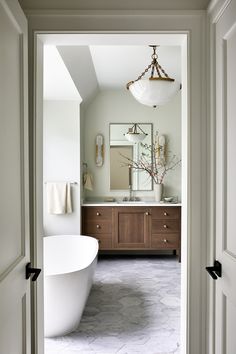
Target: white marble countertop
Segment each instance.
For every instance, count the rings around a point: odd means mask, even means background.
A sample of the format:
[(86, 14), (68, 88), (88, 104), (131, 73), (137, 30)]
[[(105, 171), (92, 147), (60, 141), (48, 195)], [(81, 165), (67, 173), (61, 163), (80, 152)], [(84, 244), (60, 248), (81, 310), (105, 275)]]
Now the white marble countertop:
[(123, 206), (137, 206), (135, 207), (142, 206), (150, 207), (153, 206), (161, 206), (170, 207), (177, 206), (181, 206), (181, 203), (165, 202), (146, 201), (139, 201), (125, 202), (121, 201), (111, 202), (95, 202), (87, 201), (89, 202), (84, 201), (82, 204), (82, 206), (116, 206), (116, 207)]

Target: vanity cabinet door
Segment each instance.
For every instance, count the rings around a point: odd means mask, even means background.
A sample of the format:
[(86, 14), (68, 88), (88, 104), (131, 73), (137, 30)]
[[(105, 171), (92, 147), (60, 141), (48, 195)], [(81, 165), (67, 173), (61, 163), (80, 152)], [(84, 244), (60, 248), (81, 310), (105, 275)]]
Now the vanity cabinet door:
[(114, 222), (113, 231), (113, 245), (115, 249), (124, 250), (124, 249), (128, 250), (132, 249), (133, 250), (148, 249), (150, 246), (150, 227), (151, 223), (150, 214), (150, 209), (143, 207), (138, 207), (121, 207), (113, 208), (113, 218)]
[(112, 250), (112, 207), (93, 207), (87, 206), (82, 208), (82, 234), (96, 238), (99, 242), (99, 250)]
[(179, 248), (179, 234), (175, 233), (173, 234), (153, 234), (151, 240), (151, 247), (155, 249), (161, 250), (165, 249), (166, 250), (178, 250)]
[(89, 220), (84, 223), (84, 228), (88, 234), (92, 234), (96, 233), (97, 234), (101, 234), (105, 233), (106, 234), (111, 233), (112, 226), (110, 222), (106, 220), (98, 220), (100, 221), (94, 220)]
[(156, 207), (152, 207), (152, 217), (155, 221), (156, 219), (159, 220), (179, 220), (180, 218), (180, 207), (170, 206), (160, 206)]
[(163, 220), (153, 219), (152, 222), (152, 233), (156, 234), (157, 233), (170, 233), (179, 232), (179, 220)]
[(152, 219), (151, 230), (151, 249), (156, 250), (170, 250), (177, 251), (179, 255), (179, 261), (181, 257), (180, 248), (181, 250), (181, 208), (178, 206), (165, 206), (161, 207), (157, 206), (151, 208)]
[(99, 244), (99, 250), (103, 251), (103, 250), (107, 251), (112, 249), (112, 235), (110, 234), (90, 234), (88, 235), (97, 239)]
[(84, 219), (84, 220), (89, 221), (89, 220), (96, 221), (98, 222), (102, 220), (102, 221), (109, 220), (111, 223), (112, 213), (112, 208), (110, 207), (95, 207), (91, 206), (93, 207), (84, 207), (82, 208)]

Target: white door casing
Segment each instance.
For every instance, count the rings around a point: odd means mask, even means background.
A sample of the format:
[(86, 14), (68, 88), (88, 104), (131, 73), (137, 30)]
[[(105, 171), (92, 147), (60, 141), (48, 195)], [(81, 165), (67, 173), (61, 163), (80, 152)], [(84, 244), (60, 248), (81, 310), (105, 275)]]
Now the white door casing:
[(236, 338), (235, 334), (236, 322), (236, 283), (235, 279), (236, 269), (236, 257), (235, 216), (236, 182), (236, 165), (235, 161), (236, 143), (235, 135), (236, 131), (236, 72), (235, 68), (236, 48), (236, 0), (226, 1), (224, 9), (215, 20), (215, 43), (216, 77), (215, 81), (216, 105), (216, 181), (215, 197), (216, 209), (215, 225), (216, 239), (216, 258), (222, 265), (222, 277), (217, 279), (215, 285), (215, 354), (235, 354), (236, 350)]
[(28, 178), (28, 109), (27, 44), (27, 21), (17, 1), (13, 0), (0, 0), (0, 131), (0, 193), (1, 197), (0, 212), (0, 330), (0, 354), (30, 354), (31, 350), (30, 345), (30, 281), (25, 279), (25, 268), (29, 260), (29, 202), (28, 191), (29, 187)]
[[(185, 207), (183, 211), (183, 232), (184, 236), (182, 244), (184, 249), (182, 260), (182, 264), (185, 275), (183, 279), (182, 307), (183, 311), (182, 335), (184, 339), (182, 343), (182, 353), (197, 354), (203, 354), (207, 353), (205, 345), (206, 330), (205, 326), (206, 306), (206, 281), (204, 269), (206, 262), (206, 202), (207, 198), (206, 187), (206, 169), (207, 165), (206, 156), (206, 121), (205, 48), (205, 11), (99, 11), (93, 10), (83, 11), (77, 10), (66, 11), (54, 9), (31, 10), (26, 10), (29, 25), (30, 69), (30, 91), (32, 95), (30, 102), (30, 116), (32, 116), (32, 126), (30, 130), (33, 137), (31, 144), (34, 181), (32, 188), (33, 192), (34, 232), (33, 239), (37, 263), (42, 261), (42, 250), (40, 245), (42, 241), (41, 217), (39, 214), (42, 209), (42, 203), (40, 199), (42, 195), (42, 181), (41, 174), (42, 146), (41, 133), (38, 133), (42, 124), (42, 114), (37, 112), (38, 106), (38, 99), (37, 52), (38, 40), (41, 34), (48, 34), (53, 37), (53, 33), (71, 33), (120, 34), (182, 33), (187, 34), (186, 57), (186, 84), (182, 89), (186, 93), (182, 95), (188, 98), (187, 103), (183, 102), (183, 116), (187, 117), (184, 123), (183, 132), (188, 138), (185, 146), (186, 154), (184, 170), (187, 177), (183, 184), (185, 203)], [(43, 335), (38, 332), (37, 339), (37, 353), (43, 353)], [(37, 294), (37, 307), (42, 308), (43, 299), (38, 281)], [(37, 329), (41, 330), (41, 323), (37, 322)]]

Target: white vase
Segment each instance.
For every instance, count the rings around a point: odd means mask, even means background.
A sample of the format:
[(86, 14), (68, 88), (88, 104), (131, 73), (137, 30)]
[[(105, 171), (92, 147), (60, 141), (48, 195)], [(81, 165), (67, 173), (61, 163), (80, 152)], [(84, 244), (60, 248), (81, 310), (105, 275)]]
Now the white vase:
[(162, 198), (163, 188), (163, 184), (161, 183), (154, 183), (154, 195), (155, 201), (160, 202)]

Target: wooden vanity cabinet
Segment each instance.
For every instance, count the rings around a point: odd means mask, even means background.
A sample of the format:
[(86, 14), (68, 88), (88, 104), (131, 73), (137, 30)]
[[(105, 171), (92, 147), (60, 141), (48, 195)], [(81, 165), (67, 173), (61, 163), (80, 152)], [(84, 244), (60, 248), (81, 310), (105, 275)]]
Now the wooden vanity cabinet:
[(84, 235), (88, 235), (97, 238), (100, 244), (100, 250), (112, 251), (133, 250), (168, 250), (177, 251), (180, 259), (181, 235), (181, 206), (154, 206), (150, 207), (140, 206), (129, 206), (113, 207), (107, 206), (103, 207), (87, 206), (82, 206), (82, 231)]
[(113, 218), (114, 222), (113, 235), (113, 245), (115, 249), (121, 250), (123, 249), (128, 250), (132, 250), (149, 249), (150, 247), (150, 217), (150, 209), (143, 207), (119, 207), (113, 208)]

